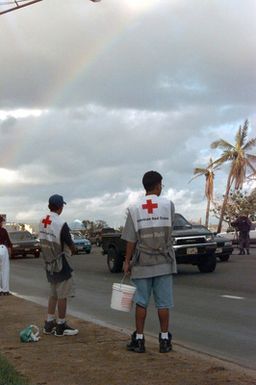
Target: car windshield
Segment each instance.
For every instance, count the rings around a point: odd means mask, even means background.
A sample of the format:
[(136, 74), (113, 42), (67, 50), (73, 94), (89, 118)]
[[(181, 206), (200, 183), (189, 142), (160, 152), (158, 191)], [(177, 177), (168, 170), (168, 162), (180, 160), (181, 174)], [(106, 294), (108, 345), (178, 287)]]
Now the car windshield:
[(75, 240), (84, 238), (83, 237), (83, 236), (79, 234), (74, 234), (73, 232), (73, 239)]
[(34, 239), (32, 235), (32, 234), (27, 231), (16, 231), (18, 232), (13, 232), (9, 233), (9, 235), (12, 241), (15, 242), (19, 241), (30, 240)]
[(192, 227), (190, 223), (181, 215), (179, 214), (175, 214), (174, 221), (174, 229), (186, 228), (190, 228)]

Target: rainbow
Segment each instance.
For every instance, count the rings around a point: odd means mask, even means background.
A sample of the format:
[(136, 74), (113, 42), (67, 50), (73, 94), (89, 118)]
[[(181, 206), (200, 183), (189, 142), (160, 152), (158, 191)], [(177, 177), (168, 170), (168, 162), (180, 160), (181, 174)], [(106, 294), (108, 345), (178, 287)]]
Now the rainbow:
[[(74, 84), (80, 80), (93, 66), (103, 55), (104, 53), (108, 51), (122, 40), (127, 32), (140, 18), (144, 18), (149, 11), (157, 5), (158, 1), (151, 2), (148, 0), (148, 5), (144, 7), (143, 11), (138, 12), (134, 12), (134, 14), (121, 24), (113, 31), (102, 40), (95, 43), (88, 53), (88, 52), (83, 53), (76, 61), (73, 66), (69, 71), (64, 73), (64, 76), (57, 78), (45, 100), (45, 104), (51, 106), (57, 105), (66, 97)], [(103, 2), (98, 6), (104, 6)], [(49, 105), (49, 101), (51, 101), (51, 105)]]
[[(118, 25), (116, 29), (111, 31), (105, 38), (97, 42), (88, 50), (81, 54), (79, 58), (74, 61), (73, 66), (69, 71), (63, 71), (63, 75), (59, 76), (56, 76), (56, 80), (44, 98), (43, 105), (50, 109), (61, 104), (61, 102), (70, 92), (75, 83), (85, 76), (97, 61), (109, 50), (121, 41), (129, 30), (138, 20), (138, 19), (145, 18), (146, 14), (153, 8), (157, 6), (158, 0), (151, 1), (147, 0), (147, 5), (143, 6), (143, 8), (136, 12), (132, 12), (129, 16)], [(26, 145), (26, 129), (19, 128), (19, 132), (16, 138), (16, 140), (9, 144), (8, 148), (3, 149), (2, 159), (4, 159), (4, 165), (8, 164), (11, 161), (15, 161)], [(97, 7), (105, 6), (103, 0)], [(9, 18), (9, 22), (13, 22), (13, 20)], [(133, 0), (138, 2), (141, 0)], [(14, 28), (13, 23), (12, 28)]]

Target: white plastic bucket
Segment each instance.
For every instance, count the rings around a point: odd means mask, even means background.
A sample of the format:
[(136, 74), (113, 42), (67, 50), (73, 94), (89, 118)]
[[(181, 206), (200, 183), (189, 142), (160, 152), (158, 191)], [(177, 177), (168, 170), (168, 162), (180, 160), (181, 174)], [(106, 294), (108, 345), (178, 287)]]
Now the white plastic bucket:
[(124, 284), (120, 283), (113, 283), (112, 287), (111, 308), (117, 310), (128, 312), (131, 310), (133, 297), (135, 293), (136, 289), (134, 286)]

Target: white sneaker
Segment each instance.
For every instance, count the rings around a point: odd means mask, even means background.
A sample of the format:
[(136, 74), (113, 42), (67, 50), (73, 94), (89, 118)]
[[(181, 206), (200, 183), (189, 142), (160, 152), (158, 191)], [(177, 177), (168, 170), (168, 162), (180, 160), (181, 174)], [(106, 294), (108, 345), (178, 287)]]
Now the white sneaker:
[(62, 323), (64, 324), (57, 324), (56, 327), (55, 336), (73, 336), (78, 334), (79, 332), (79, 330), (71, 327), (66, 323)]

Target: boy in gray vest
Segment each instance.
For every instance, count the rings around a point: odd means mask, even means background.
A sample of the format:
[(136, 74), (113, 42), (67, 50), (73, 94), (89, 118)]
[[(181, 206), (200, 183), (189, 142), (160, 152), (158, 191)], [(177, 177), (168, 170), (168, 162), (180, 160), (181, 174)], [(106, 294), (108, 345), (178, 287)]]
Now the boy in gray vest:
[[(61, 195), (55, 194), (49, 198), (49, 208), (50, 212), (40, 220), (39, 229), (39, 235), (43, 258), (44, 258), (47, 279), (50, 284), (50, 294), (48, 302), (48, 313), (43, 332), (46, 334), (54, 334), (59, 337), (64, 336), (72, 336), (78, 334), (78, 330), (71, 327), (66, 323), (67, 298), (72, 295), (73, 287), (72, 269), (68, 257), (75, 253), (75, 247), (73, 243), (67, 223), (61, 218), (61, 214), (66, 203)], [(56, 307), (58, 310), (58, 318), (57, 322), (55, 317)]]
[(136, 287), (136, 291), (134, 301), (136, 304), (135, 316), (136, 320), (136, 330), (131, 337), (131, 341), (127, 346), (128, 350), (140, 353), (145, 352), (145, 339), (143, 334), (148, 305), (152, 290), (160, 322), (159, 345), (159, 352), (164, 353), (171, 351), (172, 347), (172, 336), (169, 330), (169, 309), (173, 306), (172, 289), (172, 274), (177, 272), (175, 256), (172, 246), (171, 238), (174, 215), (174, 205), (170, 200), (160, 197), (162, 189), (162, 177), (157, 171), (148, 171), (143, 177), (142, 182), (146, 191), (146, 195), (128, 208), (128, 213), (124, 229), (122, 234), (122, 238), (127, 241), (126, 254), (124, 268), (125, 273), (131, 273), (131, 278)]

